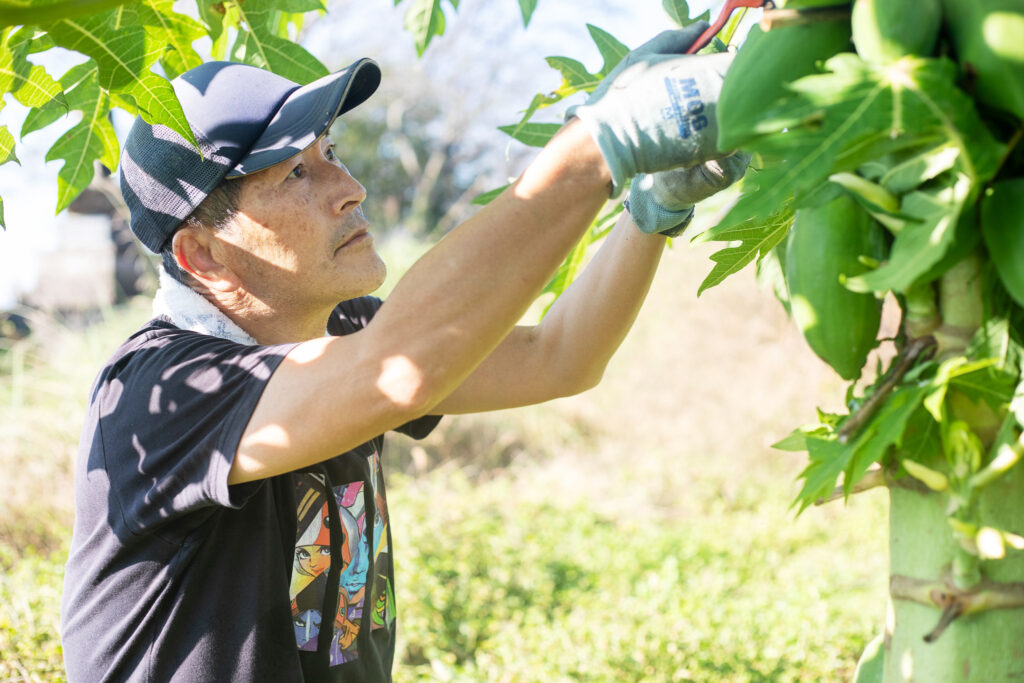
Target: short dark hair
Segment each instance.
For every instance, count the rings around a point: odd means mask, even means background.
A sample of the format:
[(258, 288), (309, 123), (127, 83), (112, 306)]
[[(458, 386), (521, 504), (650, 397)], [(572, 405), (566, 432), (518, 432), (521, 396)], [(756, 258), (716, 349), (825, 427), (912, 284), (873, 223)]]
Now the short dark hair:
[[(225, 228), (234, 218), (238, 211), (240, 191), (244, 178), (226, 179), (216, 186), (192, 213), (183, 220), (177, 230), (185, 227), (215, 231)], [(193, 278), (177, 264), (173, 251), (173, 235), (160, 254), (164, 268), (171, 277), (183, 284), (190, 285)]]

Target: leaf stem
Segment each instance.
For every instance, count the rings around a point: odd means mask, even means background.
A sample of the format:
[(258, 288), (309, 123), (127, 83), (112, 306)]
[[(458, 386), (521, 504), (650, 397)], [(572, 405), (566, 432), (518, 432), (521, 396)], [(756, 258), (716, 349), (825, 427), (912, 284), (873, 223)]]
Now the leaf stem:
[(747, 14), (748, 8), (741, 8), (731, 17), (729, 22), (723, 30), (720, 38), (724, 44), (728, 46), (731, 42), (734, 35)]
[(993, 178), (998, 178), (1000, 172), (1014, 150), (1024, 136), (1024, 124), (1016, 130), (1007, 143), (1006, 148), (993, 174)]

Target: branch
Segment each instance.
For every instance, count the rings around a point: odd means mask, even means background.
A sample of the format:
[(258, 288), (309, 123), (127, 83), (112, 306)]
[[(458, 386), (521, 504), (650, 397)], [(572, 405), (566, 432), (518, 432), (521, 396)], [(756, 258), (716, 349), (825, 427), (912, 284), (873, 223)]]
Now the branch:
[[(880, 466), (874, 466), (868, 470), (862, 478), (853, 485), (850, 491), (851, 495), (879, 487), (889, 485), (884, 469)], [(819, 506), (846, 497), (845, 486), (841, 485), (836, 487), (831, 494), (824, 498), (818, 499), (814, 504)]]
[(1007, 144), (1005, 152), (1001, 158), (996, 170), (992, 177), (997, 178), (1017, 145), (1021, 140), (1024, 135), (1024, 124), (1014, 132), (1014, 133), (1010, 140)]
[(891, 575), (890, 580), (890, 594), (893, 598), (907, 600), (943, 609), (937, 626), (924, 637), (925, 642), (934, 643), (952, 623), (961, 616), (997, 609), (1024, 609), (1024, 582), (997, 582), (985, 580), (968, 590), (958, 589), (953, 583), (949, 575), (943, 580), (932, 580), (920, 579), (899, 575)]
[(902, 350), (889, 374), (871, 397), (853, 414), (846, 420), (839, 431), (838, 438), (839, 443), (845, 444), (861, 430), (880, 408), (921, 355), (935, 347), (937, 341), (931, 336), (914, 339)]

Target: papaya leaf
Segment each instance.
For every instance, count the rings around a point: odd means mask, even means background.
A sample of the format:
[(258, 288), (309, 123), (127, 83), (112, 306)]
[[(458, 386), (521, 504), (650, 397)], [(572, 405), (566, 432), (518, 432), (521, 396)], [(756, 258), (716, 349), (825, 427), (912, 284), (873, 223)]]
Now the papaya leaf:
[[(584, 238), (577, 244), (559, 267), (556, 273), (543, 290), (541, 294), (553, 293), (556, 298), (562, 294), (582, 270), (586, 262), (586, 256), (593, 239)], [(549, 303), (545, 312), (551, 307)]]
[(939, 425), (927, 410), (918, 408), (910, 417), (900, 443), (900, 458), (905, 459), (912, 459), (918, 462), (927, 463), (936, 459), (936, 455), (941, 451), (941, 442), (939, 436)]
[(847, 280), (846, 286), (853, 291), (905, 291), (942, 258), (955, 241), (957, 223), (971, 188), (970, 180), (962, 174), (954, 178), (951, 186), (926, 192), (918, 191), (905, 196), (901, 205), (901, 214), (913, 217), (914, 221), (908, 221), (894, 240), (888, 261), (878, 268)]
[(969, 191), (974, 192), (995, 173), (1002, 149), (980, 119), (972, 101), (955, 85), (956, 69), (948, 60), (905, 59), (888, 66), (869, 64), (852, 53), (842, 53), (826, 61), (827, 73), (804, 77), (790, 84), (794, 94), (765, 113), (755, 126), (758, 136), (748, 144), (766, 160), (757, 182), (745, 184), (744, 193), (723, 221), (724, 226), (736, 225), (755, 217), (769, 215), (790, 196), (798, 203), (833, 173), (852, 170), (865, 161), (891, 151), (895, 145), (912, 146), (937, 138), (958, 148), (957, 169), (969, 179)]
[(728, 277), (738, 272), (751, 262), (764, 256), (781, 243), (788, 233), (793, 221), (794, 213), (788, 204), (765, 221), (751, 219), (740, 225), (713, 228), (700, 236), (699, 241), (713, 240), (717, 241), (740, 242), (735, 246), (731, 246), (712, 254), (711, 259), (716, 265), (698, 288), (698, 296), (706, 290), (719, 284)]
[(14, 147), (15, 141), (13, 136), (8, 129), (6, 125), (0, 126), (0, 166), (12, 161), (21, 165), (16, 155)]
[(441, 0), (413, 0), (405, 16), (405, 28), (413, 37), (418, 56), (422, 56), (427, 47), (435, 36), (443, 35), (446, 25), (445, 15), (441, 6)]
[(564, 82), (556, 92), (565, 96), (583, 90), (592, 90), (601, 80), (600, 76), (589, 72), (581, 62), (571, 58), (558, 56), (546, 57), (546, 62), (561, 73)]
[(272, 28), (273, 20), (277, 10), (273, 0), (247, 0), (244, 5), (239, 5), (239, 17), (250, 30), (245, 33), (243, 41), (245, 63), (267, 69), (298, 83), (306, 84), (329, 73), (322, 63), (306, 50), (293, 41), (277, 36)]
[(531, 119), (534, 113), (540, 109), (550, 106), (564, 99), (564, 95), (554, 92), (548, 94), (539, 93), (535, 95), (529, 106), (524, 112), (523, 116), (520, 121), (520, 124), (525, 124)]
[(185, 71), (201, 64), (203, 60), (192, 46), (193, 42), (207, 35), (204, 26), (190, 17), (174, 12), (172, 0), (143, 0), (136, 3), (130, 3), (119, 10), (122, 14), (122, 22), (129, 22), (152, 27), (164, 38), (167, 48), (161, 60), (167, 77), (174, 78)]
[(922, 184), (953, 168), (959, 154), (958, 147), (947, 143), (934, 148), (927, 149), (895, 165), (880, 177), (879, 183), (891, 192), (898, 194), (904, 194), (916, 188)]
[(662, 3), (663, 8), (672, 20), (680, 27), (685, 27), (697, 21), (710, 21), (710, 9), (697, 17), (691, 19), (688, 4), (685, 0), (663, 0)]
[(856, 451), (845, 476), (844, 486), (847, 496), (852, 490), (852, 486), (861, 479), (871, 465), (882, 460), (891, 445), (900, 445), (908, 422), (916, 410), (920, 407), (927, 392), (927, 387), (919, 385), (901, 386), (893, 392), (871, 422), (857, 438), (854, 444)]
[(502, 186), (480, 194), (475, 197), (470, 203), (473, 205), (486, 205), (492, 201), (510, 186), (507, 184)]
[(249, 32), (246, 37), (246, 63), (265, 68), (300, 84), (305, 84), (328, 74), (327, 68), (314, 56), (295, 42), (274, 35)]
[(587, 28), (604, 61), (603, 65), (600, 71), (602, 77), (608, 74), (629, 52), (629, 48), (607, 32), (600, 28), (591, 24), (587, 24)]
[(964, 365), (952, 374), (949, 381), (951, 386), (957, 389), (974, 403), (979, 403), (983, 401), (993, 408), (1000, 409), (1008, 404), (1013, 399), (1016, 386), (1016, 375), (997, 366), (998, 359), (993, 358)]
[(528, 27), (537, 5), (538, 0), (519, 0), (519, 5), (523, 21), (524, 27)]
[(557, 299), (572, 283), (583, 269), (587, 261), (587, 255), (591, 246), (602, 239), (608, 234), (623, 211), (623, 205), (618, 202), (611, 202), (610, 209), (602, 212), (593, 223), (588, 231), (561, 265), (553, 278), (545, 287), (541, 294), (551, 293), (556, 297), (545, 307), (544, 314), (548, 311)]
[(198, 146), (175, 94), (168, 81), (150, 70), (167, 48), (160, 31), (152, 27), (120, 23), (121, 13), (115, 10), (76, 19), (64, 19), (48, 27), (56, 45), (82, 53), (92, 58), (97, 63), (99, 86), (103, 89), (122, 93), (131, 97), (148, 123), (165, 125), (179, 134), (192, 144)]
[(785, 278), (784, 242), (780, 244), (766, 253), (756, 262), (755, 278), (759, 288), (770, 290), (785, 310), (787, 315), (791, 315), (791, 307), (789, 290)]
[(54, 99), (66, 107), (63, 98), (62, 87), (40, 66), (28, 62), (25, 56), (30, 44), (22, 43), (13, 50), (7, 43), (0, 43), (0, 93), (10, 92), (21, 105), (31, 108), (42, 106)]
[(144, 26), (121, 23), (121, 14), (117, 9), (76, 19), (64, 19), (48, 27), (50, 34), (58, 46), (87, 55), (98, 64), (100, 87), (109, 90), (126, 89), (156, 62), (166, 47), (155, 30), (147, 32)]
[(72, 67), (60, 77), (59, 82), (64, 98), (63, 102), (59, 102), (55, 99), (39, 107), (30, 109), (23, 123), (20, 133), (22, 139), (28, 134), (46, 127), (63, 117), (71, 110), (88, 105), (81, 103), (89, 101), (89, 97), (82, 97), (76, 90), (91, 78), (94, 83), (97, 67), (93, 59)]
[(109, 99), (99, 85), (97, 70), (94, 64), (90, 76), (78, 83), (75, 88), (67, 93), (70, 105), (83, 113), (82, 119), (55, 142), (46, 155), (46, 161), (63, 160), (64, 164), (58, 172), (58, 190), (57, 213), (66, 208), (77, 195), (88, 186), (94, 175), (94, 162), (98, 160), (112, 171), (116, 168), (119, 155), (119, 145), (109, 117)]
[(796, 501), (801, 511), (833, 490), (840, 474), (844, 474), (844, 490), (847, 496), (873, 463), (881, 461), (892, 446), (900, 444), (911, 417), (920, 406), (927, 390), (927, 386), (917, 385), (905, 386), (897, 388), (852, 442), (840, 443), (834, 433), (827, 436), (808, 435), (806, 441), (811, 462), (799, 476), (805, 481)]
[(297, 14), (303, 14), (309, 12), (322, 12), (327, 10), (325, 0), (273, 0), (274, 7), (282, 12)]
[(17, 51), (21, 46), (26, 45), (28, 54), (32, 54), (46, 51), (55, 47), (53, 42), (48, 33), (34, 26), (21, 26), (8, 37), (7, 44), (11, 49)]
[(689, 15), (690, 11), (686, 0), (663, 0), (662, 4), (665, 11), (674, 22), (681, 27), (685, 26), (690, 22)]
[(6, 226), (4, 217), (3, 204), (3, 200), (0, 196), (0, 229), (6, 230)]
[(968, 357), (979, 358), (996, 358), (999, 369), (1016, 371), (1024, 358), (1024, 349), (1007, 316), (1003, 315), (996, 315), (984, 321), (972, 339), (965, 353)]
[(799, 476), (804, 482), (795, 502), (798, 507), (798, 514), (818, 500), (826, 497), (833, 491), (839, 477), (847, 467), (853, 454), (851, 447), (840, 443), (833, 437), (807, 436), (806, 443), (810, 462)]
[(821, 425), (814, 425), (797, 428), (788, 435), (770, 447), (780, 450), (795, 452), (808, 451), (807, 443), (808, 437), (820, 437), (827, 438), (830, 431), (828, 427)]
[(560, 130), (562, 124), (552, 123), (528, 123), (524, 124), (499, 126), (499, 130), (509, 135), (518, 141), (529, 146), (542, 147)]
[[(222, 3), (214, 3), (209, 0), (196, 0), (199, 19), (205, 25), (207, 33), (215, 46), (222, 42), (227, 29), (233, 26), (232, 19), (238, 17), (233, 5), (226, 5)], [(224, 54), (212, 49), (212, 54), (215, 59), (222, 59)]]

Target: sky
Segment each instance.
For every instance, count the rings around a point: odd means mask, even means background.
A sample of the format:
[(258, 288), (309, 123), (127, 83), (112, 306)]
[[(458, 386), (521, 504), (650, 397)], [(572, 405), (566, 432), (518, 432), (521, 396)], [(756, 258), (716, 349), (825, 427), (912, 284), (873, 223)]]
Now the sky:
[[(495, 21), (505, 21), (510, 28), (506, 39), (492, 49), (517, 57), (480, 85), (481, 92), (501, 93), (503, 100), (524, 106), (539, 87), (533, 78), (514, 78), (524, 73), (541, 75), (549, 70), (542, 57), (563, 54), (577, 57), (592, 70), (600, 69), (601, 59), (586, 30), (586, 21), (605, 29), (632, 48), (662, 30), (673, 27), (659, 0), (540, 0), (528, 31), (522, 31), (516, 0), (490, 0), (485, 12), (495, 12)], [(45, 162), (45, 155), (52, 142), (75, 121), (69, 118), (66, 124), (30, 134), (15, 146), (21, 165), (10, 163), (0, 167), (0, 187), (7, 229), (0, 233), (0, 311), (15, 306), (17, 293), (30, 290), (36, 282), (40, 254), (56, 249), (60, 241), (67, 239), (69, 227), (67, 213), (55, 217), (57, 177), (61, 162)], [(333, 0), (329, 14), (311, 23), (302, 42), (330, 68), (339, 68), (363, 55), (415, 65), (412, 73), (392, 75), (396, 78), (437, 78), (449, 63), (445, 55), (458, 55), (460, 39), (459, 14), (450, 18), (448, 33), (432, 44), (423, 60), (414, 61), (411, 36), (401, 31), (404, 5), (395, 9), (393, 0)], [(33, 60), (44, 65), (55, 78), (77, 61), (75, 57), (58, 50), (33, 56)], [(9, 97), (0, 118), (17, 137), (26, 111)], [(514, 121), (515, 110), (495, 105), (492, 120), (482, 121), (482, 125), (493, 126)], [(720, 0), (690, 0), (693, 15), (710, 8), (717, 13)], [(120, 137), (126, 132), (131, 122), (122, 113), (114, 122)], [(518, 92), (526, 81), (534, 90)], [(359, 12), (359, 21), (350, 21), (351, 12)], [(473, 0), (461, 2), (463, 14)]]

